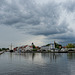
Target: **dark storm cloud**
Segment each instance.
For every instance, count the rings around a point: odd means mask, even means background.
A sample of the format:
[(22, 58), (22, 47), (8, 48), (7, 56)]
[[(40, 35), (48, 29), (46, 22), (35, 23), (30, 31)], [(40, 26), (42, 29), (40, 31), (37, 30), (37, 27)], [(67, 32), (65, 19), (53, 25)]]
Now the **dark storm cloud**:
[(26, 29), (28, 25), (29, 29), (30, 30), (26, 32), (33, 34), (34, 35), (46, 35), (57, 34), (64, 33), (68, 30), (70, 30), (66, 27), (63, 27), (62, 24), (58, 25), (58, 24), (60, 17), (60, 10), (61, 10), (59, 5), (55, 3), (50, 3), (43, 6), (41, 6), (39, 7), (35, 2), (28, 0), (21, 0), (23, 1), (17, 0), (13, 0), (11, 3), (11, 4), (7, 2), (3, 2), (1, 8), (1, 13), (2, 11), (1, 15), (2, 15), (0, 23), (7, 25), (12, 25), (16, 27), (17, 27), (18, 30), (21, 26), (21, 30), (22, 28), (25, 29)]
[[(17, 28), (18, 29), (25, 31), (25, 33), (31, 34), (34, 35), (43, 35), (49, 37), (50, 35), (54, 35), (58, 34), (60, 35), (52, 37), (52, 38), (56, 39), (54, 38), (61, 39), (59, 38), (64, 39), (68, 38), (71, 39), (73, 39), (69, 37), (71, 36), (66, 36), (65, 38), (65, 36), (67, 33), (68, 32), (73, 32), (72, 30), (68, 28), (69, 24), (67, 23), (65, 17), (63, 21), (62, 19), (62, 22), (60, 22), (60, 18), (62, 13), (62, 9), (66, 10), (65, 9), (68, 11), (69, 9), (72, 13), (74, 11), (75, 7), (73, 2), (67, 2), (63, 4), (61, 4), (61, 5), (54, 2), (52, 2), (42, 5), (40, 5), (35, 2), (33, 1), (35, 0), (11, 0), (11, 2), (10, 2), (6, 0), (1, 0), (0, 3), (0, 25), (4, 25), (13, 26)], [(62, 35), (63, 33), (64, 35), (63, 37)]]
[(67, 45), (69, 43), (75, 43), (75, 35), (71, 32), (66, 32), (68, 33), (58, 34), (51, 35), (46, 39), (48, 40), (52, 40), (50, 39), (54, 40), (53, 39), (57, 42), (63, 45)]
[[(70, 32), (63, 34), (59, 35), (61, 34), (54, 35), (49, 38), (54, 39), (61, 39), (59, 40), (64, 39), (62, 40), (66, 39), (65, 40), (71, 39), (75, 39), (75, 35), (74, 37), (73, 34)], [(59, 37), (58, 38), (58, 36), (59, 36)]]
[(70, 1), (66, 1), (66, 3), (62, 4), (65, 9), (69, 12), (75, 12), (75, 1), (73, 0), (68, 0)]
[[(29, 0), (28, 1), (24, 0), (23, 1), (17, 0), (12, 0), (11, 4), (6, 1), (6, 3), (4, 0), (4, 3), (3, 1), (0, 9), (2, 11), (0, 13), (1, 19), (0, 23), (2, 23), (6, 25), (13, 25), (17, 23), (21, 23), (20, 24), (24, 22), (25, 23), (30, 24), (34, 24), (32, 25), (39, 23), (39, 21), (40, 20), (36, 21), (38, 18), (32, 14), (36, 14), (33, 12), (35, 7), (33, 9), (33, 5), (31, 1)], [(1, 2), (0, 1), (0, 3), (1, 3)], [(24, 2), (24, 3), (23, 4), (23, 2)], [(30, 4), (30, 2), (31, 2), (31, 3)], [(29, 3), (29, 4), (28, 5), (28, 3)], [(33, 10), (33, 11), (32, 12), (32, 10)]]
[(45, 36), (57, 34), (61, 34), (65, 33), (69, 31), (72, 32), (72, 30), (67, 28), (67, 24), (64, 20), (60, 25), (51, 25), (53, 26), (50, 25), (46, 26), (42, 25), (38, 27), (31, 27), (31, 29), (29, 29), (33, 32), (29, 32), (32, 34), (39, 35), (45, 35)]

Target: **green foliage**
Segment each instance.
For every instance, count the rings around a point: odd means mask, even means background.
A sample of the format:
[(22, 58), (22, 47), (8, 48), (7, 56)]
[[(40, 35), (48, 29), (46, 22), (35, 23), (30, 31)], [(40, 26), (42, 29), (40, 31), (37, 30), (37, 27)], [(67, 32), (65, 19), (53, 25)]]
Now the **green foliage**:
[(59, 45), (57, 44), (56, 43), (55, 48), (59, 48)]
[(34, 44), (32, 42), (32, 46), (34, 50), (36, 48)]
[(58, 47), (61, 46), (61, 47), (63, 46), (57, 43), (55, 43), (55, 48), (61, 49)]
[(70, 48), (74, 48), (75, 46), (72, 44), (70, 43), (65, 47)]
[(48, 46), (50, 46), (50, 44), (45, 45)]
[(37, 51), (36, 47), (34, 50), (33, 48), (33, 51)]
[(1, 47), (0, 50), (1, 51), (2, 51)]
[(37, 49), (34, 44), (35, 43), (32, 43), (33, 51), (37, 51)]
[(2, 48), (2, 50), (6, 50), (6, 48)]
[(33, 45), (33, 49), (35, 49), (35, 45)]
[(0, 48), (0, 51), (7, 50), (9, 50), (9, 48)]

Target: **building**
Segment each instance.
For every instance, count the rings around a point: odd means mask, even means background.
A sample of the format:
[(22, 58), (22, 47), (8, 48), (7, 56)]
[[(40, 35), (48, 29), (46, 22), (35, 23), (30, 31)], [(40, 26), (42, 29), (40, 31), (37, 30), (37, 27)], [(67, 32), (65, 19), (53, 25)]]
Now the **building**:
[(53, 49), (55, 49), (55, 47), (54, 43), (50, 43), (50, 44), (42, 46), (41, 45), (41, 50), (46, 50), (47, 51)]
[(28, 45), (24, 45), (26, 46), (22, 46), (14, 48), (14, 51), (23, 52), (28, 51), (32, 51), (33, 49), (33, 47)]
[(24, 45), (24, 50), (27, 51), (32, 51), (33, 49), (33, 47), (28, 45), (26, 45), (25, 47)]

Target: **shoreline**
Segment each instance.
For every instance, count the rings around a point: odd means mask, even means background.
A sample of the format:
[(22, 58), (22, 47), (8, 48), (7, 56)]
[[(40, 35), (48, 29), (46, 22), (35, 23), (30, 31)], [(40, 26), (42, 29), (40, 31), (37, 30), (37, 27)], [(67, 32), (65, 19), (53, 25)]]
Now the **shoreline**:
[[(48, 52), (42, 51), (44, 52), (37, 51), (33, 51), (31, 52), (19, 52), (22, 53), (75, 53), (75, 51), (66, 51), (54, 52)], [(17, 53), (19, 53), (18, 51)], [(16, 53), (16, 52), (15, 51), (15, 53)]]
[(0, 55), (4, 53), (4, 51), (0, 51)]

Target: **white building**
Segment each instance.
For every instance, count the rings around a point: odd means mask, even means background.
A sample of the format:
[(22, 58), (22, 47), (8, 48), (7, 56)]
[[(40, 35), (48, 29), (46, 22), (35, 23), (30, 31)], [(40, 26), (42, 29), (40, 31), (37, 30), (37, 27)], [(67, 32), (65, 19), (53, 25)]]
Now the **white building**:
[(43, 46), (42, 45), (41, 50), (46, 50), (47, 51), (53, 49), (55, 49), (55, 45), (52, 43), (48, 46)]
[(27, 51), (27, 50), (32, 51), (33, 49), (33, 47), (32, 46), (26, 45), (25, 47), (24, 45), (24, 50)]
[(54, 49), (55, 47), (54, 43), (51, 43), (50, 45), (50, 49)]
[(34, 49), (32, 48), (34, 47), (27, 45), (19, 47), (18, 47), (17, 51), (20, 52), (31, 51)]

